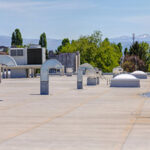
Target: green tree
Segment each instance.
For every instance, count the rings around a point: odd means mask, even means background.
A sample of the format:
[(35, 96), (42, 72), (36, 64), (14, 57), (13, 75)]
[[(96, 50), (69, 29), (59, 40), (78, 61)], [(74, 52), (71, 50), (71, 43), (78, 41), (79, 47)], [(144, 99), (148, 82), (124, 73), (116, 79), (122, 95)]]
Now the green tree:
[(139, 56), (140, 47), (140, 43), (139, 45), (138, 41), (137, 41), (130, 47), (129, 52), (130, 56), (133, 55)]
[(62, 50), (62, 48), (68, 45), (69, 43), (70, 45), (70, 42), (68, 38), (64, 38), (62, 41), (61, 45), (57, 48), (56, 53), (59, 54)]
[(11, 44), (12, 46), (15, 45), (16, 38), (15, 37), (15, 33), (14, 32), (12, 33)]
[(95, 31), (94, 33), (88, 36), (82, 36), (78, 39), (68, 43), (63, 46), (61, 44), (61, 49), (59, 46), (59, 53), (63, 53), (70, 52), (70, 53), (78, 51), (80, 52), (81, 60), (81, 64), (85, 63), (89, 63), (95, 67), (97, 67), (105, 72), (111, 72), (114, 67), (118, 66), (120, 62), (120, 58), (122, 57), (122, 53), (117, 45), (109, 42), (109, 39), (104, 39), (106, 40), (102, 41), (102, 35), (100, 31)]
[(92, 63), (90, 64), (95, 65), (94, 60), (94, 58), (96, 54), (97, 47), (97, 43), (95, 43), (92, 39), (91, 41), (92, 37), (90, 36), (82, 36), (77, 40), (72, 40), (74, 41), (70, 43), (72, 44), (68, 43), (66, 46), (62, 46), (60, 53), (61, 52), (74, 52), (79, 51), (81, 56), (81, 63)]
[(150, 59), (150, 55), (149, 51), (150, 49), (149, 44), (145, 42), (139, 43), (140, 42), (136, 42), (130, 47), (129, 52), (130, 56), (133, 55), (140, 57), (138, 58), (144, 61), (144, 63), (148, 65), (147, 63), (149, 63), (148, 60)]
[(46, 59), (48, 59), (48, 53), (47, 46), (47, 42), (46, 33), (45, 32), (40, 35), (39, 46), (40, 44), (42, 48), (43, 46), (46, 50)]
[(121, 58), (121, 55), (119, 47), (117, 45), (110, 43), (111, 42), (107, 39), (109, 38), (107, 38), (101, 43), (96, 56), (96, 62), (97, 66), (96, 64), (97, 67), (102, 69), (105, 72), (110, 72), (112, 71), (114, 67), (118, 66)]
[(88, 36), (89, 42), (91, 42), (97, 44), (98, 47), (102, 41), (102, 35), (101, 31), (94, 31), (94, 33), (92, 35)]
[[(149, 44), (145, 42), (142, 42), (140, 43), (136, 41), (136, 42), (132, 44), (129, 50), (129, 53), (126, 48), (124, 53), (125, 55), (125, 57), (124, 61), (123, 66), (128, 66), (124, 68), (129, 68), (129, 65), (126, 65), (132, 62), (132, 66), (137, 66), (134, 68), (140, 69), (138, 70), (142, 70), (142, 66), (144, 70), (144, 71), (148, 71), (149, 69), (150, 59), (150, 55), (149, 50), (150, 52)], [(136, 61), (132, 61), (135, 60), (133, 59), (138, 60), (139, 63), (136, 62)], [(130, 69), (128, 70), (131, 70), (131, 66)], [(127, 57), (128, 59), (128, 60), (126, 59)], [(135, 70), (133, 69), (132, 69), (133, 71)], [(143, 64), (145, 65), (140, 65)], [(127, 54), (129, 55), (126, 55)], [(137, 64), (134, 64), (135, 63)]]
[(46, 33), (45, 32), (40, 35), (39, 46), (40, 44), (42, 48), (43, 47), (47, 49), (47, 42)]
[(65, 46), (70, 43), (70, 42), (68, 38), (64, 38), (66, 39), (63, 39), (62, 44), (62, 46)]
[(146, 66), (143, 60), (139, 59), (139, 57), (134, 55), (131, 56), (127, 55), (126, 55), (124, 59), (124, 63), (122, 65), (123, 69), (128, 72), (132, 72), (136, 70), (139, 70), (146, 71)]
[(19, 29), (14, 29), (16, 30), (12, 33), (11, 44), (13, 46), (22, 46), (23, 45), (23, 41), (21, 33)]
[(123, 44), (119, 43), (117, 45), (119, 48), (120, 52), (122, 52), (122, 45)]
[(129, 51), (128, 52), (128, 48), (125, 48), (124, 52), (124, 56), (128, 55)]
[(138, 55), (140, 59), (144, 61), (146, 63), (147, 62), (149, 58), (149, 54), (150, 54), (149, 52), (150, 48), (148, 43), (144, 42), (143, 42), (139, 44), (140, 49), (139, 50), (139, 55)]

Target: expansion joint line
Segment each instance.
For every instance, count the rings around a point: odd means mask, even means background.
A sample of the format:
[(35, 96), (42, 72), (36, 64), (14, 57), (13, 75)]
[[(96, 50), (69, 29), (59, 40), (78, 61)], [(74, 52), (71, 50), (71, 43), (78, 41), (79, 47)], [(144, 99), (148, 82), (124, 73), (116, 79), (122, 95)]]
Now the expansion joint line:
[[(0, 111), (2, 111), (5, 110), (3, 111), (13, 109), (19, 107), (21, 107), (33, 102), (41, 101), (41, 99), (39, 100), (32, 100), (20, 103), (21, 104), (18, 104), (10, 106), (0, 109)], [(68, 91), (64, 90), (60, 92), (58, 92), (54, 95), (60, 95), (61, 93), (61, 95), (66, 93)], [(52, 94), (52, 96), (53, 96), (53, 95)]]
[(124, 138), (123, 142), (118, 144), (115, 148), (114, 150), (123, 150), (123, 148), (125, 144), (127, 141), (127, 140), (129, 137), (137, 121), (142, 112), (143, 107), (147, 99), (145, 98), (143, 98), (135, 113), (133, 118), (131, 118), (128, 124), (123, 133), (123, 138)]
[(94, 96), (88, 99), (87, 99), (75, 106), (74, 106), (68, 110), (64, 112), (61, 114), (59, 114), (49, 118), (46, 120), (32, 127), (18, 133), (17, 134), (8, 136), (6, 139), (0, 141), (0, 145), (1, 144), (10, 140), (24, 134), (29, 132), (42, 126), (46, 124), (51, 122), (56, 119), (61, 118), (77, 109), (86, 104), (90, 102), (90, 101), (97, 100), (95, 99), (99, 98), (109, 91), (111, 89), (108, 89), (105, 91), (100, 95)]

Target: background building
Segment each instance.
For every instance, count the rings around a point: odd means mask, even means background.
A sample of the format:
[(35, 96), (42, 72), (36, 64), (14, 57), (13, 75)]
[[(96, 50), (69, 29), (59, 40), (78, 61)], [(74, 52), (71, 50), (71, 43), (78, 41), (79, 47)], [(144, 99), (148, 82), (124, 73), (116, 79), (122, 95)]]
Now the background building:
[(8, 48), (9, 47), (4, 46), (0, 46), (0, 52), (7, 52)]
[[(42, 65), (46, 60), (46, 50), (45, 48), (41, 48), (41, 46), (39, 45), (34, 44), (30, 45), (30, 47), (20, 48), (10, 48), (9, 51), (9, 55), (14, 58), (15, 62), (16, 60), (17, 65), (21, 66), (25, 66), (26, 65), (28, 69), (29, 67), (29, 65)], [(11, 77), (14, 78), (20, 78), (27, 77), (29, 69), (28, 70), (26, 69), (14, 69), (12, 70), (11, 71)], [(32, 73), (36, 71), (34, 69), (30, 69), (30, 74), (34, 74)]]
[(39, 45), (30, 45), (30, 47), (29, 48), (25, 47), (27, 48), (10, 48), (9, 51), (9, 55), (13, 57), (15, 60), (18, 66), (19, 65), (38, 65), (43, 64), (46, 60), (46, 52), (45, 48), (41, 48), (41, 46)]
[(72, 68), (73, 72), (77, 72), (78, 68), (80, 65), (80, 54), (79, 52), (71, 53), (63, 53), (56, 55), (56, 53), (55, 55), (53, 51), (49, 51), (49, 59), (56, 59), (64, 66), (64, 70), (65, 74), (67, 72), (67, 68)]
[(0, 55), (8, 55), (6, 52), (0, 51)]

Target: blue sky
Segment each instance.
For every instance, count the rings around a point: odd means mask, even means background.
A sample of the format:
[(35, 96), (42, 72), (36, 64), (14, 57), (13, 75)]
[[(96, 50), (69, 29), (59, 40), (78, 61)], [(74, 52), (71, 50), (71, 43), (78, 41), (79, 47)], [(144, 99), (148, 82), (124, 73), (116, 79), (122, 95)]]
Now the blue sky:
[(72, 39), (76, 39), (82, 35), (87, 35), (91, 34), (94, 30), (100, 30), (104, 37), (115, 37), (125, 35), (130, 35), (134, 32), (136, 35), (145, 33), (150, 34), (150, 0), (0, 0), (0, 35), (8, 35), (10, 36), (15, 28), (19, 28), (21, 31), (24, 38), (38, 38), (42, 32), (46, 32), (47, 37), (51, 38), (62, 39), (66, 37)]

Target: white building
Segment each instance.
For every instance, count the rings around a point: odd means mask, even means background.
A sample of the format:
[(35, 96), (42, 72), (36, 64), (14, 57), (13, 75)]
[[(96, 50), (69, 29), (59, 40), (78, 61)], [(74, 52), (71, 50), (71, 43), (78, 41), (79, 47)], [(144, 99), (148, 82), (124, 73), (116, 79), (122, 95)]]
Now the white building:
[(10, 48), (9, 51), (9, 55), (13, 57), (15, 60), (18, 66), (19, 65), (38, 65), (43, 64), (46, 60), (46, 52), (45, 48), (41, 48), (41, 46), (37, 45), (31, 45), (28, 49), (27, 47), (25, 48)]
[[(41, 48), (41, 46), (39, 45), (31, 44), (29, 48), (25, 47), (27, 48), (10, 48), (9, 51), (9, 55), (14, 58), (15, 62), (16, 60), (17, 65), (21, 66), (24, 65), (42, 65), (46, 60), (46, 50), (45, 48)], [(11, 70), (11, 77), (14, 78), (26, 77), (27, 75), (28, 74), (26, 69), (18, 69), (20, 70), (15, 69), (13, 70)]]
[(9, 51), (9, 55), (14, 58), (18, 66), (19, 65), (27, 65), (27, 48), (10, 48)]

